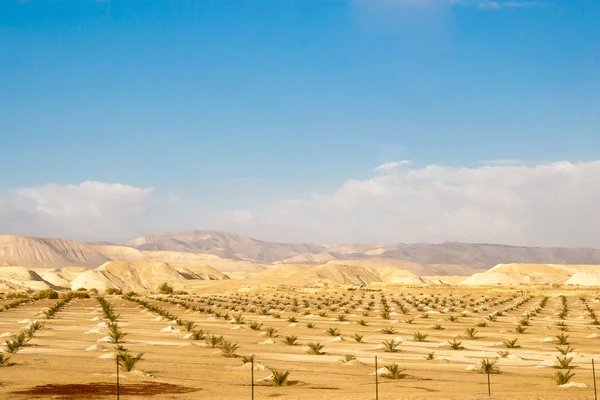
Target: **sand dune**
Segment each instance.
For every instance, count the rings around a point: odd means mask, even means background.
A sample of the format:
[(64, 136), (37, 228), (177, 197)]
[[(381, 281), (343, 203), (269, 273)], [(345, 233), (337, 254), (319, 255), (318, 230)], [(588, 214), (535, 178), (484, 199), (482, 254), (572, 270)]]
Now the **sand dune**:
[(227, 276), (207, 266), (197, 266), (189, 265), (179, 270), (174, 266), (166, 263), (132, 262), (108, 262), (96, 269), (86, 271), (77, 276), (71, 283), (71, 287), (74, 291), (79, 288), (95, 288), (101, 290), (111, 287), (119, 288), (124, 291), (135, 290), (133, 291), (156, 290), (160, 284), (166, 282), (176, 287), (184, 287), (188, 280), (220, 280), (229, 279)]
[(416, 275), (426, 276), (435, 275), (469, 276), (481, 270), (462, 265), (440, 265), (424, 264), (403, 260), (398, 260), (386, 258), (372, 258), (374, 259), (356, 260), (337, 260), (328, 262), (327, 264), (347, 265), (351, 265), (371, 267), (391, 267), (404, 269)]
[(52, 286), (35, 272), (26, 268), (18, 266), (0, 266), (0, 290), (18, 290), (27, 289), (40, 290), (48, 288)]
[(523, 264), (513, 263), (511, 264), (500, 264), (485, 272), (475, 274), (460, 283), (464, 285), (524, 285), (547, 284), (589, 285), (593, 286), (600, 285), (600, 265), (539, 264)]

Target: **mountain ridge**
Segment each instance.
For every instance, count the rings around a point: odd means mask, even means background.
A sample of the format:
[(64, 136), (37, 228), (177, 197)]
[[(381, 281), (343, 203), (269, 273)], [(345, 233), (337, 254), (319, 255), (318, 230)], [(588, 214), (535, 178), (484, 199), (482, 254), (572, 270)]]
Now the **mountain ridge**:
[(499, 264), (516, 263), (558, 264), (576, 264), (595, 265), (600, 264), (600, 250), (589, 248), (531, 247), (476, 243), (447, 242), (435, 244), (425, 243), (385, 245), (379, 244), (323, 245), (307, 243), (290, 243), (270, 242), (232, 233), (202, 230), (192, 231), (188, 230), (171, 234), (163, 232), (145, 235), (120, 244), (102, 241), (91, 244), (70, 240), (9, 235), (0, 235), (0, 263), (29, 267), (44, 267), (59, 268), (73, 266), (95, 268), (109, 261), (130, 261), (189, 263), (210, 265), (222, 271), (238, 270), (248, 272), (257, 272), (276, 264), (297, 264), (318, 265), (330, 263), (344, 263), (356, 265), (393, 265), (395, 261), (408, 261), (427, 266), (444, 265), (443, 271), (450, 271), (452, 266), (460, 266), (465, 273), (470, 269), (484, 270)]

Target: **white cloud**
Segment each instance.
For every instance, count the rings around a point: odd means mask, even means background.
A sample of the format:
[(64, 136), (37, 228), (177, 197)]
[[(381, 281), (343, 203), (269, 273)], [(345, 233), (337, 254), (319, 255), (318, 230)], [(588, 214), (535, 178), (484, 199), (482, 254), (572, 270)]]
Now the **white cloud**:
[(472, 168), (431, 165), (422, 168), (393, 170), (387, 174), (364, 180), (348, 180), (330, 195), (314, 194), (304, 199), (291, 199), (273, 204), (265, 214), (267, 223), (289, 226), (304, 232), (311, 231), (313, 236), (304, 240), (341, 243), (364, 242), (439, 242), (448, 240), (531, 245), (584, 246), (600, 247), (600, 224), (596, 223), (600, 218), (600, 161), (574, 164), (566, 161), (528, 166), (520, 165), (484, 165)]
[(405, 166), (412, 164), (412, 161), (408, 160), (400, 160), (398, 161), (388, 162), (380, 165), (373, 169), (376, 171), (388, 171), (393, 170), (400, 167)]
[(517, 165), (521, 165), (524, 163), (520, 160), (512, 159), (495, 159), (493, 160), (487, 160), (479, 162), (479, 164), (487, 165), (502, 166)]
[(153, 189), (98, 182), (85, 182), (78, 185), (64, 185), (50, 184), (39, 187), (13, 190), (0, 200), (0, 233), (72, 238), (79, 240), (103, 240), (120, 241), (158, 230), (208, 229), (227, 230), (269, 240), (285, 242), (352, 243), (441, 242), (449, 240), (523, 245), (600, 247), (600, 161), (574, 163), (561, 161), (550, 163), (523, 163), (517, 164), (493, 162), (473, 167), (455, 167), (433, 164), (422, 167), (384, 168), (384, 175), (375, 170), (369, 179), (349, 179), (327, 193), (315, 193), (250, 207), (243, 196), (228, 210), (212, 209), (201, 203), (202, 199), (186, 198), (175, 205), (173, 196), (154, 193)]
[(387, 9), (388, 10), (398, 9), (405, 10), (409, 7), (412, 8), (435, 8), (455, 6), (473, 6), (480, 9), (493, 10), (498, 10), (506, 8), (516, 8), (531, 7), (537, 5), (538, 1), (520, 1), (468, 0), (354, 0), (356, 4)]
[(237, 209), (233, 210), (228, 210), (223, 213), (226, 221), (231, 222), (235, 224), (247, 224), (253, 221), (254, 217), (253, 213), (247, 210), (241, 209)]
[(69, 185), (48, 184), (40, 187), (16, 189), (0, 200), (0, 224), (3, 233), (74, 238), (86, 240), (121, 238), (133, 233), (145, 226), (145, 222), (152, 205), (150, 195), (154, 189), (90, 181), (86, 181), (78, 185)]
[(537, 2), (533, 1), (520, 1), (522, 2), (516, 1), (481, 1), (478, 5), (478, 9), (497, 10), (508, 8), (516, 8), (531, 7), (537, 5)]

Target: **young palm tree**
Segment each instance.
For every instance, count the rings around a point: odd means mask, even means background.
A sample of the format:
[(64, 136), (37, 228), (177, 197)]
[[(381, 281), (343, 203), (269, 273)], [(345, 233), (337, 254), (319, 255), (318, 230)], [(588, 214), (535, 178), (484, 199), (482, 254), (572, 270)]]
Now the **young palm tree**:
[(389, 378), (392, 379), (400, 379), (405, 377), (406, 375), (401, 373), (405, 370), (400, 368), (396, 363), (391, 363), (393, 364), (386, 365), (385, 368), (386, 368), (388, 372), (381, 375), (383, 377)]
[(224, 340), (223, 336), (210, 335), (206, 340), (207, 343), (210, 348), (214, 348), (218, 347), (222, 344)]
[(385, 352), (396, 352), (400, 351), (396, 348), (400, 345), (400, 342), (398, 342), (393, 339), (391, 340), (386, 340), (381, 343), (384, 345)]
[(6, 354), (0, 353), (0, 367), (5, 367), (9, 365), (9, 363), (10, 357), (5, 355)]
[(185, 320), (187, 321), (183, 321), (183, 325), (187, 332), (190, 332), (195, 328), (196, 324), (194, 321)]
[(565, 347), (567, 348), (562, 349), (558, 347), (555, 348), (563, 355), (566, 355), (574, 351), (576, 349), (570, 346)]
[(286, 386), (290, 383), (288, 379), (290, 372), (286, 371), (272, 370), (272, 375), (271, 382), (273, 386)]
[(479, 372), (483, 374), (499, 374), (500, 370), (497, 364), (497, 360), (483, 359), (481, 361)]
[(467, 338), (473, 340), (477, 338), (476, 336), (478, 332), (474, 329), (476, 328), (467, 328), (465, 331)]
[(206, 335), (203, 330), (198, 330), (200, 331), (192, 331), (191, 334), (190, 339), (195, 340), (201, 340), (205, 339)]
[(288, 345), (296, 345), (298, 337), (294, 335), (290, 335), (292, 336), (286, 336), (284, 340), (284, 343)]
[(573, 362), (573, 357), (561, 356), (563, 357), (557, 356), (556, 358), (557, 360), (557, 364), (553, 366), (555, 367), (553, 368), (560, 369), (573, 369), (577, 367), (571, 365), (572, 360)]
[(223, 356), (229, 358), (233, 358), (238, 356), (234, 353), (239, 349), (239, 345), (236, 344), (226, 340), (223, 340), (220, 347), (221, 347), (221, 351)]
[(267, 327), (265, 330), (267, 337), (271, 338), (276, 337), (277, 329), (276, 329), (272, 327)]
[(460, 341), (456, 341), (456, 339), (452, 340), (454, 341), (450, 341), (448, 342), (450, 346), (453, 350), (461, 350), (465, 348), (461, 345), (463, 343)]
[(261, 329), (263, 325), (262, 323), (259, 323), (255, 321), (252, 321), (250, 324), (250, 329), (257, 331)]
[(562, 385), (567, 384), (574, 375), (570, 370), (565, 371), (567, 372), (560, 371), (556, 371), (554, 376), (553, 377), (557, 385)]
[(356, 333), (354, 336), (355, 341), (359, 343), (362, 343), (363, 342), (363, 338), (364, 336), (360, 334)]
[(435, 358), (435, 352), (431, 352), (429, 353), (425, 356), (426, 361), (427, 360), (434, 360)]
[(422, 333), (418, 331), (414, 333), (413, 336), (414, 341), (419, 342), (425, 342), (428, 335)]
[(118, 360), (118, 364), (124, 371), (129, 372), (133, 370), (138, 361), (142, 360), (143, 353), (140, 353), (136, 356), (131, 355), (128, 351), (122, 351), (117, 354)]
[(508, 348), (518, 348), (522, 346), (516, 344), (518, 340), (518, 337), (517, 339), (511, 340), (508, 339), (503, 342), (504, 345)]
[(251, 363), (255, 360), (255, 355), (248, 355), (246, 356), (242, 356), (240, 357), (242, 361), (244, 364)]
[(338, 336), (340, 335), (340, 331), (336, 328), (335, 328), (329, 327), (326, 332), (331, 336)]
[(568, 345), (569, 343), (568, 341), (569, 335), (564, 335), (566, 334), (562, 333), (561, 334), (556, 336), (557, 340), (557, 344), (562, 345)]
[(316, 325), (313, 323), (308, 323), (307, 322), (306, 327), (310, 329), (315, 329)]
[(343, 363), (345, 363), (351, 361), (356, 360), (356, 356), (355, 356), (351, 354), (345, 354), (342, 359), (339, 360)]
[(320, 355), (325, 354), (321, 351), (324, 347), (321, 343), (317, 342), (315, 343), (310, 343), (308, 344), (310, 351), (310, 353), (318, 355)]
[(527, 328), (521, 325), (517, 325), (515, 329), (515, 332), (520, 334), (524, 334), (527, 329)]
[(381, 328), (381, 332), (385, 334), (392, 334), (396, 333), (395, 329), (392, 327)]

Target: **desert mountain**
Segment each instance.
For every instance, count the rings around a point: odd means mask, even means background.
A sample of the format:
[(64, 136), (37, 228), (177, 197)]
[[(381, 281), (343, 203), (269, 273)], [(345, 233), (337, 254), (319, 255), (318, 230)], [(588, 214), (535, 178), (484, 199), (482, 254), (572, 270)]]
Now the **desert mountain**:
[(262, 263), (270, 263), (293, 257), (300, 254), (318, 254), (324, 252), (322, 246), (309, 244), (288, 244), (262, 241), (245, 236), (222, 232), (206, 231), (185, 231), (174, 234), (159, 233), (143, 236), (125, 243), (125, 245), (142, 250), (187, 252), (211, 254), (224, 258), (239, 260), (244, 260)]
[(594, 265), (600, 264), (600, 250), (584, 248), (541, 248), (447, 242), (440, 244), (357, 245), (335, 246), (308, 244), (288, 244), (263, 241), (240, 235), (208, 231), (187, 231), (174, 234), (161, 233), (144, 236), (121, 245), (107, 244), (84, 244), (69, 240), (0, 235), (0, 263), (31, 268), (53, 268), (76, 267), (95, 268), (110, 261), (137, 262), (156, 262), (172, 264), (200, 264), (209, 266), (221, 272), (238, 272), (251, 273), (260, 272), (276, 264), (339, 265), (370, 267), (392, 267), (405, 269), (419, 276), (442, 275), (471, 275), (479, 270), (491, 268), (499, 264), (519, 263), (563, 265), (567, 264)]
[(57, 239), (47, 239), (43, 238), (6, 235), (0, 235), (0, 263), (4, 263), (31, 268), (49, 267), (54, 268), (60, 268), (68, 266), (73, 266), (96, 267), (104, 263), (113, 260), (90, 246), (69, 240)]
[(263, 241), (240, 235), (209, 231), (186, 231), (178, 233), (160, 233), (143, 236), (124, 244), (142, 250), (159, 250), (213, 254), (220, 257), (259, 263), (320, 264), (338, 260), (364, 260), (373, 259), (406, 260), (427, 265), (460, 265), (480, 269), (486, 269), (502, 263), (590, 264), (600, 264), (600, 250), (587, 248), (547, 248), (510, 246), (487, 244), (472, 244), (452, 242), (437, 244), (420, 243), (416, 244), (376, 245), (357, 245), (335, 246), (308, 244), (288, 244)]
[[(5, 264), (37, 269), (63, 269), (67, 267), (73, 267), (96, 268), (103, 264), (113, 261), (136, 262), (157, 262), (173, 264), (188, 264), (209, 266), (221, 271), (260, 272), (267, 267), (253, 262), (225, 259), (209, 254), (199, 254), (187, 252), (163, 251), (142, 251), (132, 247), (116, 245), (96, 245), (84, 244), (69, 240), (5, 235), (0, 235), (0, 265)], [(39, 271), (43, 273), (50, 271)]]

